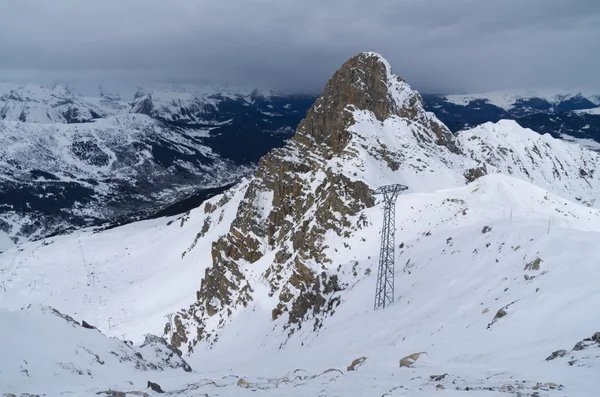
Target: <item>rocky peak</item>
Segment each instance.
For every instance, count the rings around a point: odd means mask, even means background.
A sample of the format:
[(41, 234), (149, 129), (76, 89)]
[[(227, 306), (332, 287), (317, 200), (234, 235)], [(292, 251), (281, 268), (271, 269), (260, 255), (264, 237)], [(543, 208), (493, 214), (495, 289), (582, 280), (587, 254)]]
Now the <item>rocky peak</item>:
[(218, 339), (218, 329), (228, 323), (236, 310), (243, 310), (256, 296), (253, 269), (262, 268), (260, 278), (268, 287), (268, 297), (277, 299), (272, 310), (272, 319), (291, 335), (305, 322), (315, 320), (315, 328), (323, 317), (332, 314), (340, 301), (338, 293), (348, 286), (339, 281), (339, 268), (331, 259), (327, 236), (333, 236), (342, 241), (371, 224), (363, 211), (375, 205), (373, 189), (392, 172), (397, 180), (404, 175), (426, 179), (433, 175), (432, 163), (446, 167), (452, 160), (452, 151), (457, 151), (451, 132), (432, 115), (425, 112), (420, 95), (402, 79), (392, 74), (389, 64), (379, 54), (363, 53), (348, 60), (329, 80), (323, 93), (298, 126), (295, 136), (282, 148), (274, 150), (260, 160), (256, 176), (244, 186), (244, 198), (235, 209), (236, 215), (227, 234), (212, 244), (212, 266), (208, 267), (197, 294), (197, 302), (175, 315), (172, 342), (177, 348), (186, 344), (190, 352), (198, 341), (213, 343)]
[(456, 151), (450, 131), (436, 119), (429, 116), (424, 109), (421, 96), (415, 91), (400, 77), (392, 74), (391, 66), (381, 55), (371, 52), (365, 52), (352, 57), (341, 66), (327, 83), (323, 93), (308, 112), (306, 118), (299, 124), (295, 140), (304, 144), (313, 139), (319, 144), (327, 144), (334, 154), (339, 154), (350, 140), (350, 134), (346, 129), (356, 122), (349, 110), (354, 109), (372, 112), (377, 119), (382, 122), (389, 117), (396, 116), (427, 124), (437, 137), (437, 143), (447, 146)]
[(130, 113), (134, 113), (145, 114), (149, 116), (153, 116), (154, 106), (151, 94), (145, 94), (140, 96), (136, 96), (136, 97), (131, 106)]

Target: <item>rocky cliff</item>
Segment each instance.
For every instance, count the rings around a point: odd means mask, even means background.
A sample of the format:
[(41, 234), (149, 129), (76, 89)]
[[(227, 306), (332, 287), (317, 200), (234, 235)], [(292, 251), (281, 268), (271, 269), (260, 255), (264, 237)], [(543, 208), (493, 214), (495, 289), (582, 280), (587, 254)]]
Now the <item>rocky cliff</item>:
[[(274, 150), (261, 159), (255, 177), (238, 187), (245, 191), (244, 198), (236, 208), (229, 207), (227, 195), (204, 206), (205, 213), (237, 211), (228, 233), (212, 243), (212, 265), (208, 266), (196, 295), (196, 302), (176, 314), (173, 325), (166, 326), (165, 333), (172, 334), (172, 344), (192, 352), (198, 342), (203, 341), (211, 345), (218, 340), (220, 330), (254, 300), (268, 309), (283, 346), (302, 327), (318, 332), (325, 318), (333, 314), (343, 298), (343, 292), (359, 278), (358, 265), (351, 264), (360, 252), (349, 243), (363, 229), (373, 230), (373, 212), (367, 210), (375, 205), (373, 192), (379, 185), (401, 183), (409, 186), (409, 192), (430, 192), (464, 185), (490, 173), (508, 174), (535, 183), (555, 193), (593, 205), (600, 181), (593, 171), (600, 161), (596, 153), (506, 123), (497, 125), (501, 133), (483, 133), (470, 129), (454, 136), (432, 113), (425, 112), (421, 97), (401, 78), (392, 74), (390, 65), (378, 54), (362, 53), (345, 62), (328, 82), (322, 95), (315, 103), (297, 129), (295, 136), (282, 148)], [(202, 238), (214, 220), (209, 215), (198, 238)]]
[[(291, 334), (306, 321), (311, 320), (315, 329), (319, 328), (319, 317), (330, 315), (339, 303), (338, 292), (347, 287), (338, 277), (335, 264), (328, 255), (328, 250), (336, 249), (326, 244), (326, 236), (331, 233), (343, 239), (371, 223), (360, 211), (375, 205), (373, 190), (386, 173), (400, 168), (412, 171), (416, 175), (432, 171), (428, 165), (457, 161), (459, 150), (450, 131), (432, 115), (424, 111), (421, 98), (405, 81), (391, 73), (390, 64), (377, 54), (364, 53), (351, 58), (330, 79), (322, 94), (299, 125), (295, 135), (283, 148), (274, 150), (260, 160), (255, 177), (247, 183), (245, 196), (228, 233), (212, 244), (213, 265), (207, 269), (197, 295), (197, 302), (176, 314), (172, 341), (175, 346), (187, 345), (190, 351), (199, 340), (214, 342), (218, 337), (216, 330), (226, 323), (236, 308), (243, 307), (254, 298), (255, 292), (246, 271), (263, 258), (260, 277), (268, 283), (268, 297), (273, 297), (272, 320), (281, 319), (282, 326)], [(412, 150), (410, 156), (400, 153), (403, 142), (390, 131), (374, 137), (354, 129), (366, 116), (383, 126), (387, 123), (403, 123), (404, 146), (417, 146), (420, 150), (435, 153), (435, 159), (420, 158), (419, 150)], [(380, 174), (374, 173), (369, 164), (372, 160), (385, 165)], [(210, 212), (215, 209), (207, 206), (205, 210)]]

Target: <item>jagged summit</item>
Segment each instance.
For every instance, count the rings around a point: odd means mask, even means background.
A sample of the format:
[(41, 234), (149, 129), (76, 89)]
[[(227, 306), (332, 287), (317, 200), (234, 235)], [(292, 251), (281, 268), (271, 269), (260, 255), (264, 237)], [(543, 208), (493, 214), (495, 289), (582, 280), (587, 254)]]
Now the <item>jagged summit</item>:
[(397, 116), (425, 124), (436, 135), (437, 143), (447, 146), (455, 151), (451, 133), (442, 123), (424, 110), (422, 98), (401, 77), (394, 75), (388, 61), (379, 54), (371, 52), (365, 52), (352, 57), (341, 66), (327, 83), (323, 93), (317, 100), (297, 129), (298, 140), (302, 142), (302, 136), (309, 136), (315, 139), (318, 144), (325, 143), (332, 149), (333, 153), (339, 153), (351, 139), (346, 129), (355, 122), (351, 110), (360, 110), (372, 112), (376, 119), (382, 122), (390, 117)]
[[(390, 65), (381, 56), (363, 52), (344, 63), (328, 82), (321, 97), (314, 104), (298, 127), (295, 136), (282, 148), (274, 150), (260, 160), (255, 177), (240, 188), (244, 197), (236, 207), (236, 215), (229, 232), (212, 244), (212, 265), (207, 268), (194, 304), (175, 315), (172, 341), (175, 346), (186, 346), (190, 352), (199, 341), (214, 342), (218, 337), (217, 330), (225, 325), (233, 312), (257, 298), (256, 287), (248, 273), (259, 262), (262, 269), (261, 276), (268, 285), (269, 295), (276, 300), (271, 308), (273, 319), (286, 329), (297, 329), (316, 313), (330, 314), (337, 304), (333, 294), (347, 287), (339, 282), (337, 271), (330, 269), (332, 252), (326, 237), (331, 234), (343, 239), (370, 225), (368, 218), (357, 219), (364, 210), (374, 206), (373, 190), (392, 179), (410, 186), (416, 191), (464, 184), (463, 169), (476, 163), (459, 157), (452, 135), (442, 123), (423, 109), (421, 98), (404, 80), (392, 74)], [(220, 206), (204, 208), (206, 212), (221, 211)], [(211, 215), (204, 229), (211, 230)]]

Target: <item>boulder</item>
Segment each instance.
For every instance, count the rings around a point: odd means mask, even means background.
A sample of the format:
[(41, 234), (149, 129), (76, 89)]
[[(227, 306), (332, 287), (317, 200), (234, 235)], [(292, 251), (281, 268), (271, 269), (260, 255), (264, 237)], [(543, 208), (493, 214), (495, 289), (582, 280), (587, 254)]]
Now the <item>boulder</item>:
[(399, 365), (401, 367), (411, 367), (419, 358), (422, 354), (428, 354), (425, 352), (417, 352), (419, 353), (414, 353), (405, 357), (404, 357), (400, 360)]
[(149, 388), (158, 393), (164, 393), (164, 392), (159, 384), (148, 381), (147, 384), (147, 388)]
[(93, 326), (88, 323), (84, 320), (82, 320), (81, 325), (83, 328), (90, 329), (95, 329), (97, 328)]
[(550, 361), (555, 359), (558, 358), (564, 357), (567, 353), (567, 351), (565, 350), (559, 350), (555, 351), (549, 356), (544, 360), (546, 361)]
[(353, 361), (350, 366), (347, 367), (347, 371), (354, 371), (360, 366), (367, 360), (367, 357), (361, 357), (354, 360)]

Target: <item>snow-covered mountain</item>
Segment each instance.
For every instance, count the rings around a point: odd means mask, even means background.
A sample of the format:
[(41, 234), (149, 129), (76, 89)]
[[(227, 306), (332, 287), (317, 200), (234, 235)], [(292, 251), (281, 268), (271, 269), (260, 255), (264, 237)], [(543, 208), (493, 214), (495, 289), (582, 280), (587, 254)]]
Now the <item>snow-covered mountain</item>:
[[(274, 91), (212, 85), (172, 84), (115, 85), (109, 87), (101, 84), (94, 89), (79, 87), (77, 83), (59, 83), (51, 85), (0, 83), (0, 119), (7, 120), (40, 123), (79, 123), (105, 117), (133, 113), (149, 113), (156, 118), (167, 121), (179, 121), (194, 124), (204, 124), (213, 120), (217, 115), (218, 107), (226, 100), (236, 101), (241, 100), (248, 106), (261, 99), (265, 101), (284, 102), (294, 96), (279, 94)], [(272, 105), (266, 107), (276, 112), (281, 110)], [(296, 104), (288, 103), (288, 110)]]
[[(262, 158), (254, 175), (182, 216), (149, 220), (99, 232), (88, 230), (24, 244), (0, 254), (0, 306), (12, 311), (32, 303), (44, 303), (97, 325), (104, 333), (141, 342), (145, 333), (163, 333), (202, 377), (183, 373), (160, 379), (162, 387), (174, 395), (399, 395), (429, 396), (436, 392), (452, 395), (590, 396), (600, 387), (596, 374), (600, 363), (600, 324), (590, 315), (600, 303), (597, 247), (600, 242), (600, 155), (581, 146), (535, 133), (507, 120), (454, 134), (423, 106), (422, 98), (404, 80), (392, 74), (390, 65), (378, 54), (364, 53), (350, 59), (335, 73), (291, 140)], [(373, 194), (378, 186), (398, 182), (410, 187), (398, 200), (396, 208), (395, 303), (382, 311), (372, 311), (383, 213)], [(102, 380), (86, 386), (69, 386), (70, 377), (65, 384), (51, 389), (75, 395), (101, 391)], [(131, 386), (119, 379), (110, 384), (113, 390), (130, 390)], [(33, 385), (46, 383), (38, 377), (28, 385)], [(7, 392), (30, 392), (21, 387)]]
[(445, 99), (451, 103), (462, 106), (468, 106), (471, 102), (482, 101), (498, 107), (508, 112), (525, 115), (527, 114), (536, 113), (541, 110), (550, 112), (580, 110), (581, 109), (589, 109), (600, 107), (600, 94), (596, 93), (582, 93), (581, 91), (567, 90), (563, 91), (549, 90), (543, 91), (528, 91), (524, 92), (504, 91), (500, 91), (481, 94), (453, 95), (444, 95)]
[(521, 126), (532, 129), (537, 132), (550, 134), (556, 138), (575, 140), (597, 150), (600, 142), (600, 118), (597, 114), (600, 108), (600, 94), (586, 93), (575, 91), (546, 90), (522, 92), (505, 91), (482, 94), (458, 95), (424, 95), (427, 110), (431, 111), (454, 131), (469, 128), (488, 122), (496, 122), (502, 119), (509, 119), (516, 120)]
[(0, 83), (0, 119), (5, 120), (38, 123), (79, 123), (102, 117), (119, 113), (125, 113), (128, 109), (127, 104), (122, 102), (116, 107), (102, 105), (106, 102), (103, 97), (94, 102), (80, 97), (67, 86), (59, 84), (52, 86), (43, 86), (32, 84), (22, 86), (15, 84)]
[(281, 146), (291, 133), (314, 99), (308, 96), (282, 95), (266, 91), (194, 86), (157, 85), (144, 87), (126, 87), (119, 93), (110, 93), (102, 86), (94, 96), (78, 94), (75, 88), (60, 84), (50, 87), (35, 85), (0, 84), (0, 241), (0, 252), (8, 243), (8, 239), (37, 238), (75, 227), (144, 217), (176, 201), (194, 194), (205, 195), (206, 190), (235, 182), (255, 169), (257, 160), (271, 148)]

